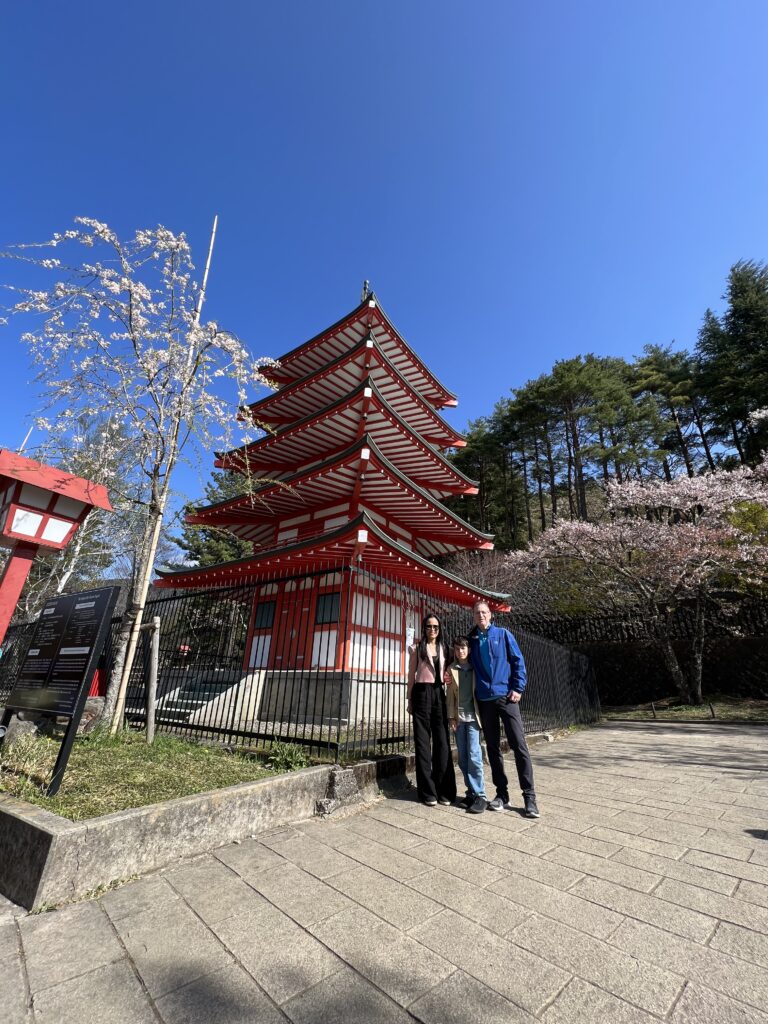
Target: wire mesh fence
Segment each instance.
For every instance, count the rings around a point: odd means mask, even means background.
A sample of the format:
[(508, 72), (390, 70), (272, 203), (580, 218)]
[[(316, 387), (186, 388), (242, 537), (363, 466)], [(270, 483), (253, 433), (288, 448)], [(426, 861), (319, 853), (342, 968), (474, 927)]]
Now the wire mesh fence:
[[(301, 744), (313, 755), (344, 761), (409, 749), (412, 743), (411, 719), (406, 710), (408, 646), (419, 639), (423, 616), (437, 613), (447, 642), (472, 628), (471, 611), (448, 601), (439, 601), (396, 578), (378, 576), (363, 569), (348, 567), (287, 578), (284, 573), (260, 582), (154, 597), (146, 604), (145, 621), (154, 616), (161, 618), (156, 713), (156, 729), (185, 738), (242, 749), (268, 748), (277, 742)], [(540, 732), (599, 719), (599, 703), (588, 659), (562, 646), (516, 628), (508, 615), (497, 615), (496, 623), (513, 629), (526, 659), (529, 682), (521, 705), (527, 732)], [(140, 727), (146, 720), (146, 684), (149, 673), (150, 639), (143, 633), (128, 685), (126, 715), (129, 724)], [(16, 634), (9, 651), (14, 663), (0, 657), (0, 703), (23, 659), (33, 629), (30, 625)], [(114, 619), (103, 668), (107, 675), (121, 620)]]

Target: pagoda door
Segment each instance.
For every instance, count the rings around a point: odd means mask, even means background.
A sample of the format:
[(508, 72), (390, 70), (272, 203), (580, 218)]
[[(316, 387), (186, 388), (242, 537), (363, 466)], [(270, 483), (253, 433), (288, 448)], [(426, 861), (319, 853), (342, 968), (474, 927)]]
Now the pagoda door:
[(298, 585), (296, 581), (291, 581), (282, 585), (278, 601), (273, 631), (272, 648), (270, 655), (270, 667), (276, 670), (302, 670), (307, 662), (307, 646), (312, 644), (311, 617), (312, 594), (310, 590)]

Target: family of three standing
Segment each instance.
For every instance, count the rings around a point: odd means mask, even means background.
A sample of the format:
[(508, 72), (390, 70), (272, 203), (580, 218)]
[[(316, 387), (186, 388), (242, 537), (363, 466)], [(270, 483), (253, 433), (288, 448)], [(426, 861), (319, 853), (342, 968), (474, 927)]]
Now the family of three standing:
[[(502, 728), (513, 753), (527, 817), (538, 818), (531, 759), (525, 738), (519, 702), (526, 685), (526, 671), (522, 654), (511, 632), (493, 624), (489, 604), (479, 600), (473, 607), (475, 626), (467, 636), (454, 637), (450, 656), (438, 616), (429, 613), (423, 621), (421, 639), (409, 651), (407, 709), (413, 720), (418, 798), (428, 806), (449, 805), (456, 797), (456, 783), (451, 753), (449, 729), (455, 732), (460, 768), (466, 785), (465, 805), (470, 813), (510, 809), (508, 781), (500, 748)], [(482, 729), (496, 794), (490, 801), (486, 797), (480, 736)]]

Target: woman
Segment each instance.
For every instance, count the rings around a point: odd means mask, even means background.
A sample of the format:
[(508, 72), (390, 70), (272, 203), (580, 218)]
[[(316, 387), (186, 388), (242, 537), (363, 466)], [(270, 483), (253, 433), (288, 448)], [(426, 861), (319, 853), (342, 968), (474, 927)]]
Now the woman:
[(449, 805), (456, 797), (456, 784), (449, 737), (443, 677), (447, 660), (447, 654), (439, 619), (435, 614), (429, 614), (423, 619), (421, 641), (409, 649), (408, 696), (407, 709), (413, 720), (418, 798), (428, 806)]

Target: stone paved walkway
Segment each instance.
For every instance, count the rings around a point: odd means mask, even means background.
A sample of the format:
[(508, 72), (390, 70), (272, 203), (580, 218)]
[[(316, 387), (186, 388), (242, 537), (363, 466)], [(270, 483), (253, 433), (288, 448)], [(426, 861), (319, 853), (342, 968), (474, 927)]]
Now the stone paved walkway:
[(0, 1017), (5, 1024), (33, 1021), (54, 1024), (268, 1024), (286, 1020), (301, 1024), (390, 1024), (415, 1020), (431, 1024), (523, 1024), (650, 1024), (661, 1019), (677, 1024), (768, 1024), (768, 731), (757, 727), (614, 724), (583, 732), (534, 751), (541, 819), (533, 823), (512, 812), (468, 816), (457, 807), (427, 809), (409, 797), (386, 799), (344, 819), (301, 823), (175, 866), (93, 900), (45, 914), (15, 917), (11, 905), (0, 905)]

